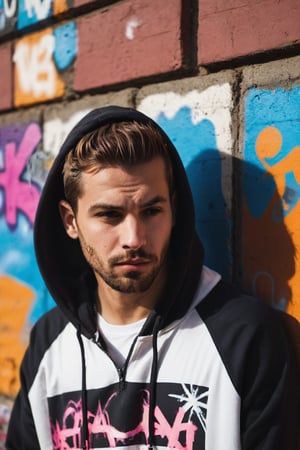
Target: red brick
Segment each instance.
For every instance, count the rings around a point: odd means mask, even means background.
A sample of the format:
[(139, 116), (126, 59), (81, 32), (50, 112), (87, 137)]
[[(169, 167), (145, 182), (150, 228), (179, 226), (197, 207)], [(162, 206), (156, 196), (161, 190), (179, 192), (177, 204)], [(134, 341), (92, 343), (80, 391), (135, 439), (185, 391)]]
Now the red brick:
[[(94, 0), (74, 0), (73, 5), (75, 7), (81, 6), (86, 4), (93, 3), (94, 3)], [(99, 1), (98, 4), (101, 5), (101, 1)]]
[(11, 108), (13, 103), (12, 100), (12, 48), (10, 43), (0, 46), (1, 75), (0, 76), (1, 80), (0, 85), (0, 110)]
[(213, 63), (291, 45), (300, 40), (300, 0), (286, 0), (282, 1), (274, 0), (201, 0), (199, 4), (198, 62), (201, 65)]
[[(88, 17), (83, 18), (78, 21), (78, 53), (75, 68), (75, 75), (74, 86), (76, 90), (80, 91), (158, 74), (174, 71), (183, 67), (183, 57), (181, 47), (181, 0), (154, 0), (147, 2), (140, 0), (133, 0), (118, 4)], [(126, 30), (130, 21), (136, 21), (137, 26), (132, 28), (132, 39), (126, 36)]]

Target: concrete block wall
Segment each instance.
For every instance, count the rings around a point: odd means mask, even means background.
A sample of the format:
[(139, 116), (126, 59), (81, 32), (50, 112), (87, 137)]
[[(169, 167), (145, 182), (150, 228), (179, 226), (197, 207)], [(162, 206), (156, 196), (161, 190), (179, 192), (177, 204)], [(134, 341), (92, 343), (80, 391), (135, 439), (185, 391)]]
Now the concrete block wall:
[(300, 243), (300, 168), (300, 70), (300, 3), (296, 0), (242, 0), (125, 0), (121, 1), (105, 0), (17, 0), (0, 3), (0, 319), (0, 450), (11, 405), (19, 386), (19, 366), (27, 344), (31, 327), (41, 315), (54, 305), (39, 274), (33, 251), (32, 231), (37, 203), (49, 168), (67, 132), (89, 109), (110, 104), (133, 106), (153, 117), (167, 132), (177, 147), (187, 171), (195, 200), (197, 228), (205, 247), (205, 263), (275, 307), (287, 311), (300, 321), (300, 275), (298, 254)]

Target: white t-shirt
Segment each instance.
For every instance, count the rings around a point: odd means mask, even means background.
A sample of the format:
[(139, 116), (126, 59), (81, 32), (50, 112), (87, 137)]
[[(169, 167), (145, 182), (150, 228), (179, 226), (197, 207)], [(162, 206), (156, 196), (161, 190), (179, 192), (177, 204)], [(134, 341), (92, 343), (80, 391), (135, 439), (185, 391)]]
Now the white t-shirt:
[(146, 318), (139, 320), (139, 321), (124, 325), (116, 325), (108, 323), (99, 313), (98, 316), (98, 322), (99, 328), (106, 344), (108, 353), (115, 363), (119, 368), (123, 367), (125, 361), (129, 352), (131, 346), (135, 338), (139, 333), (146, 320)]

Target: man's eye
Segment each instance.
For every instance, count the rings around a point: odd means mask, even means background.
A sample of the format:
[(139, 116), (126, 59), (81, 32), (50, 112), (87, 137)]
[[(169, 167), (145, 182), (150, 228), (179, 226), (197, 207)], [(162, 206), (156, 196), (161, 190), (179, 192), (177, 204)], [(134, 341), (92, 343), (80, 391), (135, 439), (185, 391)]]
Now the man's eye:
[(150, 207), (152, 208), (148, 208), (142, 212), (146, 216), (154, 216), (158, 214), (162, 211), (161, 208), (155, 207)]
[(96, 216), (108, 219), (117, 219), (121, 218), (121, 213), (117, 211), (111, 210), (113, 211), (102, 211), (97, 213)]

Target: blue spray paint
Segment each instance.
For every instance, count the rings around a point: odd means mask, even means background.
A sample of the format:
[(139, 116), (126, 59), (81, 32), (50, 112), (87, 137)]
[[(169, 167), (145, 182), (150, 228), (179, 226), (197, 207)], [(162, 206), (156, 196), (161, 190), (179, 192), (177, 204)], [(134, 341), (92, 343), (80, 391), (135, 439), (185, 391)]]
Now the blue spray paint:
[(177, 149), (184, 164), (191, 187), (195, 205), (197, 231), (205, 247), (205, 264), (221, 273), (225, 278), (229, 278), (231, 258), (229, 245), (231, 225), (226, 213), (226, 204), (222, 190), (221, 179), (222, 159), (216, 143), (215, 127), (210, 120), (203, 120), (196, 125), (192, 123), (191, 114), (191, 109), (187, 107), (182, 107), (173, 118), (169, 119), (162, 113), (157, 116), (156, 120), (169, 136)]
[(36, 2), (26, 2), (26, 0), (19, 0), (18, 11), (18, 20), (17, 25), (18, 29), (22, 29), (34, 24), (51, 16), (52, 14), (52, 0), (36, 0)]
[(38, 268), (35, 257), (33, 243), (33, 235), (32, 230), (29, 226), (28, 221), (21, 214), (18, 219), (18, 228), (11, 232), (2, 216), (0, 220), (1, 252), (0, 265), (0, 274), (9, 276), (27, 285), (33, 290), (35, 297), (32, 310), (28, 318), (28, 322), (33, 324), (39, 317), (49, 309), (54, 306), (53, 300), (47, 291)]
[(63, 70), (67, 68), (73, 62), (76, 57), (77, 53), (77, 31), (75, 22), (71, 22), (63, 26), (56, 28), (53, 32), (55, 39), (55, 47), (53, 55), (56, 66), (59, 70)]

